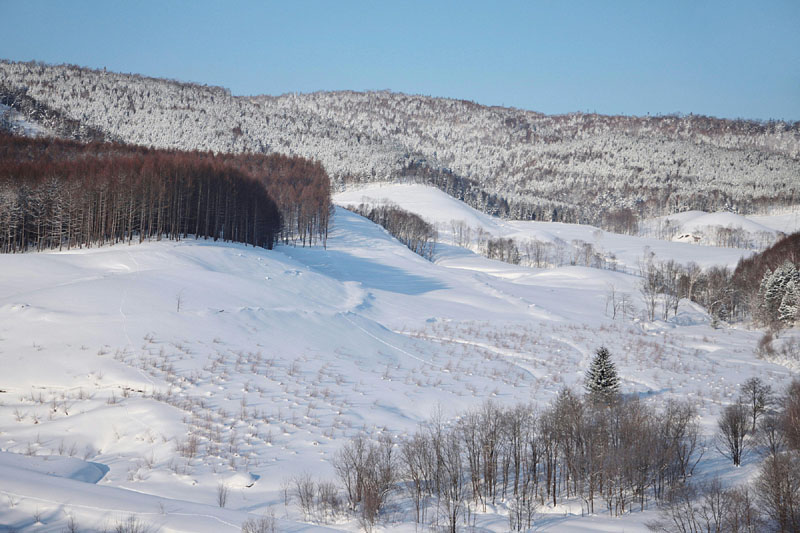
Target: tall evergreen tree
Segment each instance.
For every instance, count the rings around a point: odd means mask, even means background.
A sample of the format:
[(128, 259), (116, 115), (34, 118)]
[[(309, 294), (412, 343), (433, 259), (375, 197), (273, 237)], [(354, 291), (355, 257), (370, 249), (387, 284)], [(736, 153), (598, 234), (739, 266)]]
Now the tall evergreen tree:
[(784, 294), (778, 309), (778, 320), (788, 327), (792, 327), (796, 320), (800, 309), (800, 291), (799, 284), (794, 279), (790, 279), (786, 285)]
[(773, 272), (767, 269), (762, 279), (759, 294), (761, 301), (761, 311), (763, 315), (763, 319), (768, 325), (779, 326), (792, 326), (796, 313), (797, 288), (800, 284), (800, 272), (791, 261), (786, 260)]
[(589, 395), (596, 401), (607, 403), (614, 399), (619, 392), (620, 381), (614, 364), (611, 360), (611, 355), (607, 348), (601, 347), (596, 350), (596, 354), (589, 369), (586, 374), (585, 387)]

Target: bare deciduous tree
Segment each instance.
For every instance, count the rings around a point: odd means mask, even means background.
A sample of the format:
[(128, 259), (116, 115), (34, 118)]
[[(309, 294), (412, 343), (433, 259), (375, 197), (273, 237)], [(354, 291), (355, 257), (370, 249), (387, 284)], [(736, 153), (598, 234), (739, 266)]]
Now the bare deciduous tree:
[(217, 486), (217, 502), (219, 507), (224, 508), (226, 505), (229, 491), (229, 487), (224, 483), (219, 483)]
[(726, 407), (718, 420), (717, 446), (719, 451), (732, 460), (735, 466), (739, 466), (745, 452), (746, 442), (746, 438), (750, 432), (749, 414), (746, 406), (741, 403), (737, 403)]
[(742, 403), (747, 405), (752, 417), (751, 433), (756, 433), (758, 418), (767, 411), (772, 402), (772, 386), (763, 382), (759, 377), (752, 377), (741, 386), (740, 395)]

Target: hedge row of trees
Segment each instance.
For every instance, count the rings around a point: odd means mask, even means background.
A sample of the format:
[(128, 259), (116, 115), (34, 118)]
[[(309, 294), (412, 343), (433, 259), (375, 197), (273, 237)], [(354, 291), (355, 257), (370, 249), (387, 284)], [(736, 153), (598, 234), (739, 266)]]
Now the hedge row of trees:
[(276, 154), (270, 155), (244, 153), (246, 154), (217, 154), (216, 158), (248, 175), (255, 177), (267, 190), (278, 206), (282, 221), (280, 239), (286, 244), (291, 243), (305, 245), (320, 242), (325, 245), (327, 240), (329, 223), (332, 212), (330, 193), (331, 187), (329, 177), (320, 163), (299, 157), (290, 157)]
[(277, 239), (304, 244), (325, 241), (330, 210), (328, 178), (319, 165), (302, 159), (282, 156), (218, 156), (208, 153), (154, 150), (111, 143), (81, 143), (51, 139), (30, 139), (0, 134), (0, 249), (3, 253), (88, 246), (155, 238), (181, 239), (192, 235), (271, 248)]
[(438, 233), (436, 229), (416, 214), (406, 211), (397, 206), (390, 203), (375, 205), (361, 203), (359, 206), (348, 206), (348, 210), (352, 211), (382, 226), (392, 235), (414, 252), (428, 260), (432, 260), (435, 250), (435, 246), (438, 239)]

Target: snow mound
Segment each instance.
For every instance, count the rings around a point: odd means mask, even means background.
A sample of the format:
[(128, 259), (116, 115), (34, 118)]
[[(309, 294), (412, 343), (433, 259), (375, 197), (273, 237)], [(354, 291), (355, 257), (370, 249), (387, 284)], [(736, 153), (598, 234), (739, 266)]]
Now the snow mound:
[(782, 213), (778, 213), (766, 215), (751, 215), (747, 217), (749, 220), (783, 233), (789, 234), (800, 231), (800, 210), (795, 206), (792, 211)]
[[(693, 232), (702, 231), (710, 227), (714, 227), (718, 226), (733, 229), (740, 228), (745, 231), (751, 233), (765, 232), (766, 233), (775, 233), (775, 230), (740, 215), (728, 212), (707, 213), (699, 212), (691, 212), (698, 214), (682, 221), (680, 228), (685, 232)], [(675, 215), (667, 217), (671, 220), (675, 220)]]
[(481, 212), (452, 197), (440, 190), (430, 186), (415, 184), (398, 184), (380, 183), (360, 188), (352, 189), (338, 193), (334, 197), (334, 202), (341, 206), (358, 205), (362, 203), (370, 204), (393, 203), (406, 210), (418, 214), (428, 222), (437, 225), (448, 225), (453, 221), (462, 221), (471, 227), (481, 227), (494, 230), (493, 234), (500, 230), (499, 219)]

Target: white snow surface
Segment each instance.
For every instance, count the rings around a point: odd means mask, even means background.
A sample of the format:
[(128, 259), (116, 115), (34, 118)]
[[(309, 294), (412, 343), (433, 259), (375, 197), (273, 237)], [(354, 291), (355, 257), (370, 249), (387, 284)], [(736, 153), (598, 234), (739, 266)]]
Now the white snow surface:
[(26, 136), (33, 137), (52, 136), (53, 132), (44, 126), (26, 119), (21, 113), (7, 105), (0, 104), (0, 123), (4, 117), (8, 124), (14, 131)]
[[(384, 183), (340, 192), (334, 196), (334, 202), (341, 206), (356, 206), (362, 203), (371, 204), (392, 203), (421, 217), (438, 228), (441, 242), (452, 242), (452, 221), (461, 221), (474, 230), (480, 227), (493, 237), (511, 238), (520, 243), (530, 240), (570, 243), (580, 241), (593, 244), (595, 249), (607, 255), (616, 257), (619, 270), (636, 271), (640, 261), (646, 254), (653, 253), (658, 260), (672, 259), (682, 264), (696, 262), (702, 267), (721, 265), (733, 268), (740, 258), (751, 255), (754, 251), (745, 249), (699, 246), (691, 243), (673, 242), (647, 237), (635, 237), (607, 232), (593, 226), (552, 222), (505, 220), (481, 212), (470, 207), (436, 188), (415, 184), (394, 184)], [(670, 219), (691, 221), (700, 218), (710, 222), (723, 222), (730, 219), (722, 214), (706, 214), (697, 210), (686, 214), (672, 215)], [(750, 222), (748, 227), (759, 227), (769, 231), (766, 227)], [(737, 220), (748, 220), (736, 215), (731, 215)]]
[(686, 217), (682, 221), (681, 228), (685, 231), (701, 231), (706, 228), (717, 226), (735, 228), (741, 228), (746, 231), (753, 233), (761, 231), (766, 232), (774, 232), (773, 229), (749, 219), (744, 216), (729, 212), (707, 213), (700, 211), (691, 211), (668, 217), (671, 220), (677, 219), (681, 215), (694, 215), (696, 216)]
[(707, 240), (716, 228), (737, 229), (752, 235), (760, 235), (765, 234), (775, 236), (780, 233), (790, 233), (798, 229), (797, 222), (786, 215), (756, 215), (744, 216), (729, 212), (707, 213), (703, 211), (693, 210), (656, 218), (645, 222), (645, 226), (652, 226), (658, 223), (669, 223), (678, 239), (688, 234), (697, 236), (706, 235)]
[(800, 208), (795, 207), (794, 210), (765, 215), (754, 215), (748, 216), (748, 219), (777, 231), (789, 234), (800, 231)]
[[(638, 300), (635, 275), (581, 267), (538, 270), (495, 262), (442, 241), (434, 263), (419, 258), (370, 221), (338, 208), (327, 249), (282, 246), (273, 251), (209, 241), (154, 242), (78, 250), (0, 256), (0, 525), (20, 531), (62, 531), (71, 516), (83, 530), (100, 531), (132, 515), (165, 532), (235, 532), (246, 518), (274, 511), (281, 531), (357, 531), (358, 522), (343, 517), (328, 524), (306, 522), (294, 503), (284, 506), (283, 486), (294, 475), (309, 471), (319, 480), (335, 480), (330, 458), (348, 437), (359, 433), (407, 435), (438, 408), (450, 418), (489, 399), (505, 404), (528, 402), (545, 406), (564, 385), (579, 389), (594, 350), (602, 343), (614, 354), (625, 392), (658, 404), (675, 397), (696, 402), (706, 436), (712, 435), (720, 408), (734, 400), (741, 382), (756, 375), (780, 389), (793, 377), (790, 369), (755, 358), (754, 351), (760, 332), (730, 327), (711, 329), (704, 311), (684, 301), (676, 320), (650, 323), (635, 315), (613, 320), (606, 311), (605, 298), (610, 285)], [(432, 189), (395, 187), (385, 197), (438, 223), (462, 219), (502, 235), (592, 239), (632, 266), (647, 245), (661, 258), (731, 265), (745, 252), (608, 234), (594, 228), (562, 224), (500, 221), (479, 213)], [(614, 518), (602, 513), (584, 518), (569, 504), (543, 508), (536, 531), (643, 531), (654, 510)], [(756, 458), (734, 473), (711, 447), (704, 458), (701, 475), (723, 474), (733, 484), (751, 476)], [(481, 531), (506, 531), (508, 523), (502, 508), (477, 516)], [(413, 521), (401, 507), (393, 519), (380, 524), (380, 531), (413, 532)], [(198, 454), (180, 453), (191, 433), (200, 436)], [(337, 203), (356, 203), (371, 190), (338, 195)], [(230, 489), (226, 508), (217, 506), (217, 488), (222, 482)]]

